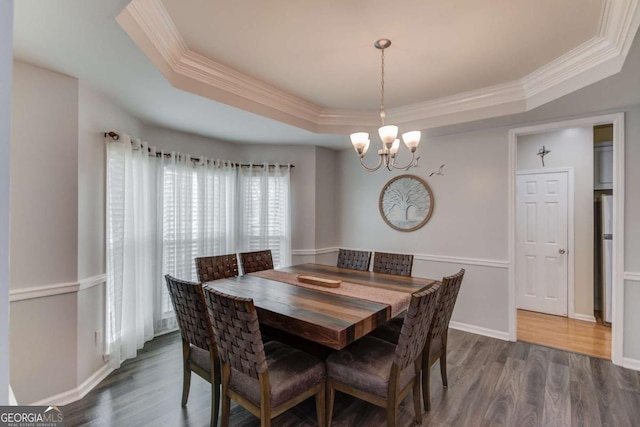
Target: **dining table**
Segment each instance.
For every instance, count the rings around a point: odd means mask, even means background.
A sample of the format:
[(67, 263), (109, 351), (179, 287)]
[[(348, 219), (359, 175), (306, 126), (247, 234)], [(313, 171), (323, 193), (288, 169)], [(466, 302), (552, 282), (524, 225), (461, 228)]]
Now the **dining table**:
[[(367, 334), (381, 324), (407, 310), (412, 294), (434, 284), (436, 280), (414, 277), (409, 277), (355, 270), (317, 264), (302, 264), (273, 270), (266, 270), (235, 277), (206, 282), (204, 286), (230, 295), (253, 299), (261, 324), (333, 349), (339, 350)], [(339, 282), (339, 287), (328, 287), (305, 283), (298, 279), (298, 275)]]

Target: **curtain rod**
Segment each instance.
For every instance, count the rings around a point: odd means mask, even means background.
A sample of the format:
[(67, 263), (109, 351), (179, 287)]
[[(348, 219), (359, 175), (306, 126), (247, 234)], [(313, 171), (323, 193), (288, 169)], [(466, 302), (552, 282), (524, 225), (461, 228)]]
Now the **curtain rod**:
[[(252, 164), (246, 163), (230, 162), (237, 167), (250, 167), (248, 166), (257, 167), (265, 167), (265, 164)], [(120, 135), (115, 132), (112, 131), (104, 133), (104, 137), (110, 137), (112, 140), (117, 141), (120, 139)], [(171, 154), (165, 153), (157, 152), (155, 157), (160, 157), (164, 155), (164, 157), (171, 157)], [(193, 157), (190, 159), (194, 162), (200, 161), (201, 157)], [(292, 164), (282, 165), (283, 166), (287, 166), (292, 168), (296, 166)], [(268, 164), (267, 167), (275, 167), (275, 164)], [(207, 162), (211, 162), (213, 160), (207, 159)], [(148, 148), (150, 154), (152, 149)]]

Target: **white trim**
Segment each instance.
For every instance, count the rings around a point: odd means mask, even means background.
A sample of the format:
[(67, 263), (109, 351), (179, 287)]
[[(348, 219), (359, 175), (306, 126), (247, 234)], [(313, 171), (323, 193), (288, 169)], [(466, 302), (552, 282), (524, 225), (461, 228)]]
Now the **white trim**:
[(18, 289), (13, 289), (9, 291), (10, 302), (14, 302), (19, 301), (37, 298), (46, 297), (78, 292), (80, 288), (79, 283), (57, 283), (59, 284), (54, 284)]
[(450, 321), (449, 326), (450, 328), (479, 335), (481, 335), (506, 341), (510, 341), (510, 334), (507, 332), (486, 328), (468, 324), (454, 321)]
[(575, 318), (575, 244), (575, 192), (574, 167), (562, 167), (560, 168), (550, 168), (530, 170), (521, 170), (516, 172), (516, 175), (528, 175), (552, 173), (567, 173), (567, 178), (567, 256), (568, 260), (567, 281), (567, 314), (569, 318)]
[(640, 360), (626, 357), (622, 358), (622, 366), (625, 368), (640, 371)]
[(106, 283), (107, 278), (107, 274), (101, 274), (99, 275), (98, 275), (83, 279), (79, 281), (79, 291), (85, 290), (93, 287), (98, 285)]
[(617, 365), (621, 365), (623, 358), (624, 328), (623, 298), (624, 258), (624, 197), (625, 191), (624, 184), (624, 112), (606, 115), (590, 117), (512, 129), (509, 132), (509, 152), (508, 199), (509, 203), (508, 212), (508, 229), (509, 263), (508, 286), (508, 306), (509, 334), (512, 341), (517, 340), (517, 331), (515, 277), (515, 184), (517, 157), (517, 136), (532, 134), (573, 127), (588, 126), (613, 123), (614, 129), (614, 184), (613, 233), (617, 237), (614, 241), (612, 261), (613, 276), (612, 297), (612, 362)]
[(508, 261), (485, 259), (468, 258), (445, 256), (422, 254), (414, 254), (414, 260), (459, 264), (464, 265), (472, 265), (493, 268), (508, 269)]
[(63, 406), (79, 400), (81, 399), (109, 375), (113, 370), (107, 363), (98, 370), (78, 386), (70, 390), (38, 401), (30, 404), (35, 406), (54, 405)]
[(10, 302), (14, 302), (19, 301), (37, 298), (48, 297), (70, 293), (73, 293), (88, 289), (106, 282), (106, 274), (101, 274), (80, 280), (79, 282), (62, 283), (14, 289), (10, 290)]
[(588, 315), (576, 313), (574, 313), (568, 317), (577, 320), (589, 322), (594, 323), (597, 321), (593, 315)]
[[(414, 260), (423, 261), (449, 263), (463, 265), (470, 265), (493, 268), (508, 269), (508, 261), (486, 259), (470, 258), (425, 254), (414, 254)], [(319, 255), (338, 252), (340, 248), (336, 247), (326, 247), (328, 248), (314, 249), (296, 249), (292, 250), (292, 256), (308, 256)], [(368, 249), (344, 248), (342, 249), (357, 250), (370, 250)]]
[(613, 235), (616, 236), (613, 242), (612, 255), (612, 360), (614, 364), (621, 365), (624, 353), (624, 285), (623, 281), (624, 273), (624, 216), (625, 190), (625, 126), (624, 113), (615, 114), (613, 120), (614, 132), (613, 145), (614, 149), (613, 170)]
[[(348, 133), (355, 127), (373, 127), (378, 125), (378, 114), (373, 111), (355, 111), (323, 108), (313, 103), (190, 51), (161, 0), (133, 0), (115, 19), (145, 54), (175, 87), (257, 114), (317, 133)], [(621, 70), (640, 22), (640, 0), (605, 0), (601, 11), (598, 31), (596, 36), (518, 80), (387, 110), (387, 118), (397, 124), (409, 124), (416, 127), (429, 128), (527, 111), (617, 73)]]
[(623, 276), (623, 280), (636, 282), (640, 282), (640, 273), (632, 272), (624, 272)]
[(338, 252), (339, 248), (335, 247), (326, 247), (328, 248), (312, 249), (292, 249), (292, 256), (309, 256), (326, 254), (331, 253)]

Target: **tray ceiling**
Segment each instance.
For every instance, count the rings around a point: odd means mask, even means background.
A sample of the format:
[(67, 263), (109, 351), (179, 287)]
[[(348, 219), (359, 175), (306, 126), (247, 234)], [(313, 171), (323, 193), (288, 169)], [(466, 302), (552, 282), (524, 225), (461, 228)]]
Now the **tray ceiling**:
[(175, 87), (248, 111), (317, 133), (347, 133), (359, 128), (378, 126), (379, 52), (371, 46), (377, 38), (390, 38), (394, 43), (388, 52), (386, 73), (388, 122), (427, 128), (527, 111), (620, 71), (640, 21), (638, 0), (540, 0), (525, 2), (506, 0), (463, 1), (407, 0), (392, 3), (376, 1), (248, 2), (157, 0), (133, 0), (117, 19), (121, 26)]

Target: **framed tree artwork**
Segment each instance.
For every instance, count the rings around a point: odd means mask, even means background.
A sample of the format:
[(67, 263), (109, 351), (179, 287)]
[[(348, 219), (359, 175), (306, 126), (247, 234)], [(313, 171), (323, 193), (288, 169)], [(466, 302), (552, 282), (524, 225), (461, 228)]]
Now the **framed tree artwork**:
[(432, 214), (434, 206), (434, 201), (432, 192), (428, 184), (421, 178), (417, 176), (408, 174), (398, 176), (388, 181), (381, 191), (379, 199), (379, 207), (380, 213), (385, 222), (392, 228), (399, 231), (408, 232), (414, 231), (424, 226), (428, 221)]

